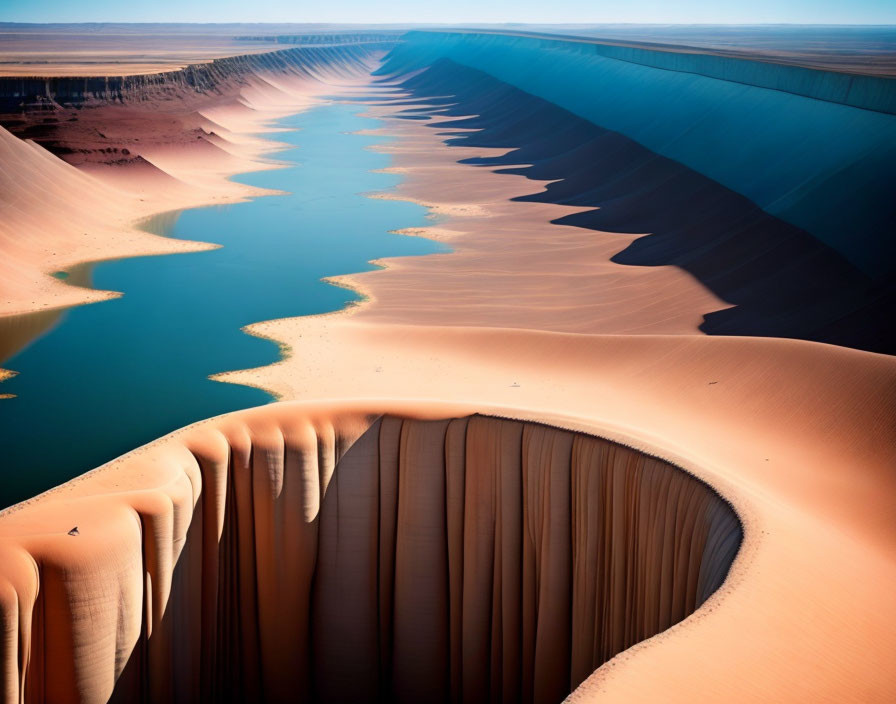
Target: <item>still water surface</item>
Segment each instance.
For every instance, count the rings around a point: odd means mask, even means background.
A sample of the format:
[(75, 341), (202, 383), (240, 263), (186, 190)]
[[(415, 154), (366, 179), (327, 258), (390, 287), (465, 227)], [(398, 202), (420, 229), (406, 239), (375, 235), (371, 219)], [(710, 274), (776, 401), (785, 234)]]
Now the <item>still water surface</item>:
[[(377, 120), (361, 117), (358, 106), (330, 104), (281, 120), (280, 125), (301, 129), (276, 135), (278, 139), (296, 146), (276, 155), (294, 167), (243, 175), (236, 180), (252, 185), (289, 191), (291, 195), (262, 197), (248, 203), (194, 209), (156, 219), (152, 226), (174, 237), (218, 243), (222, 248), (203, 252), (108, 261), (91, 266), (93, 286), (125, 293), (120, 299), (65, 310), (46, 333), (0, 365), (19, 374), (0, 384), (0, 393), (17, 395), (0, 402), (0, 508), (23, 500), (181, 426), (206, 417), (271, 402), (272, 398), (261, 390), (208, 380), (210, 374), (268, 364), (279, 358), (277, 344), (241, 333), (241, 327), (261, 320), (333, 311), (358, 298), (353, 292), (321, 282), (320, 277), (372, 269), (369, 259), (440, 251), (441, 246), (425, 239), (389, 234), (389, 230), (423, 225), (426, 210), (411, 203), (366, 198), (361, 193), (388, 189), (400, 180), (400, 176), (371, 172), (389, 165), (390, 157), (365, 148), (385, 139), (351, 133), (379, 126)], [(39, 324), (36, 320), (8, 321), (0, 336), (10, 334), (8, 325)]]

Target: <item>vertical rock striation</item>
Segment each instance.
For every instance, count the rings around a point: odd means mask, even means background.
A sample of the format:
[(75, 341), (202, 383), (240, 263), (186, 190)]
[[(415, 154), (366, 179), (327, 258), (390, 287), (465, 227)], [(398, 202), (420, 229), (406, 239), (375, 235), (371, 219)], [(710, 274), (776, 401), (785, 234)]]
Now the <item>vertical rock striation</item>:
[[(622, 650), (679, 622), (700, 606), (722, 582), (741, 542), (741, 525), (731, 508), (708, 486), (668, 463), (593, 436), (522, 421), (479, 416), (440, 420), (356, 417), (322, 421), (270, 409), (239, 413), (171, 437), (83, 481), (94, 483), (89, 496), (65, 502), (86, 511), (77, 537), (29, 535), (26, 525), (41, 523), (61, 504), (52, 495), (0, 517), (3, 701), (320, 701), (559, 702), (596, 668)], [(136, 490), (122, 493), (120, 479)]]

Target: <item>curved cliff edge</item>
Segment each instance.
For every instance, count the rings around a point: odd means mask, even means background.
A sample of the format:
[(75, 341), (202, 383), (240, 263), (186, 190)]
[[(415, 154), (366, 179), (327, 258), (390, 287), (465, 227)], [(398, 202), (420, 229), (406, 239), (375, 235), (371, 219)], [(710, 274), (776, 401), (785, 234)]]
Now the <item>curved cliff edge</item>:
[(742, 538), (740, 524), (731, 508), (702, 482), (660, 460), (595, 437), (521, 420), (468, 415), (470, 411), (370, 403), (345, 406), (282, 404), (222, 417), (163, 439), (2, 517), (3, 653), (7, 701), (103, 701), (295, 701), (310, 698), (326, 701), (559, 701), (605, 660), (688, 616), (721, 585)]
[[(5, 701), (156, 701), (243, 700), (418, 701), (440, 691), (455, 701), (558, 701), (574, 686), (577, 701), (757, 701), (887, 701), (894, 691), (890, 667), (896, 647), (891, 589), (896, 573), (892, 511), (896, 372), (891, 358), (804, 342), (706, 338), (607, 337), (545, 333), (382, 326), (368, 335), (365, 361), (376, 362), (385, 344), (405, 384), (395, 384), (399, 396), (426, 387), (418, 375), (455, 380), (447, 397), (518, 399), (514, 405), (406, 400), (276, 404), (201, 422), (0, 514), (4, 691)], [(328, 342), (353, 349), (351, 333), (332, 321)], [(563, 360), (546, 375), (543, 359)], [(332, 388), (342, 399), (351, 379)], [(742, 547), (716, 595), (742, 537)], [(441, 365), (442, 378), (423, 365)]]

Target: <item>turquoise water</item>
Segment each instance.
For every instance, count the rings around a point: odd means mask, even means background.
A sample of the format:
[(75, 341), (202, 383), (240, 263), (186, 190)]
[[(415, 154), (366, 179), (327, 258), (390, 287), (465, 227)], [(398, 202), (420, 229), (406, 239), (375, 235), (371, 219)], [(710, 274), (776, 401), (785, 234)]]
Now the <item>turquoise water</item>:
[(121, 298), (67, 310), (50, 330), (1, 365), (19, 374), (0, 384), (0, 393), (16, 394), (16, 398), (0, 401), (0, 506), (7, 506), (58, 484), (176, 428), (203, 418), (272, 401), (272, 397), (258, 389), (210, 381), (209, 374), (267, 364), (279, 359), (278, 345), (241, 333), (241, 327), (256, 321), (336, 310), (359, 298), (353, 292), (320, 282), (321, 277), (371, 269), (370, 258), (439, 252), (442, 247), (425, 239), (389, 234), (389, 230), (424, 225), (425, 209), (414, 204), (365, 198), (361, 193), (391, 188), (401, 177), (370, 172), (388, 166), (390, 157), (365, 148), (385, 139), (350, 133), (378, 126), (378, 121), (360, 116), (358, 106), (330, 104), (281, 120), (281, 126), (301, 128), (275, 137), (296, 146), (276, 156), (296, 166), (245, 175), (236, 180), (253, 185), (289, 191), (290, 195), (257, 198), (249, 203), (194, 209), (157, 220), (171, 236), (222, 244), (220, 250), (111, 261), (92, 266), (93, 286), (125, 293)]

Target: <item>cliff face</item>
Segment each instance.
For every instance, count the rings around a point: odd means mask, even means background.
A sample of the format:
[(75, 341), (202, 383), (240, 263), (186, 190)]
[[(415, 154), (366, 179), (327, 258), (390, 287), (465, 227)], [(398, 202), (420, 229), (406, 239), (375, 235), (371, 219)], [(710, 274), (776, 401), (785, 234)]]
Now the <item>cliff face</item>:
[(323, 67), (332, 74), (334, 68), (345, 67), (366, 60), (370, 54), (390, 49), (395, 43), (382, 38), (358, 35), (339, 43), (322, 46), (309, 45), (272, 52), (229, 57), (192, 65), (174, 71), (124, 76), (39, 78), (15, 77), (0, 77), (0, 113), (27, 112), (36, 108), (77, 107), (92, 103), (134, 103), (163, 99), (181, 99), (192, 94), (220, 94), (223, 86), (257, 72), (306, 75), (313, 78)]
[(692, 55), (552, 39), (482, 33), (412, 32), (395, 48), (380, 73), (398, 73), (424, 68), (443, 58), (482, 71), (506, 83), (559, 106), (599, 126), (620, 133), (659, 155), (674, 160), (750, 199), (763, 210), (811, 233), (871, 276), (883, 278), (896, 272), (891, 234), (896, 228), (896, 218), (891, 201), (896, 172), (896, 79), (850, 77), (840, 74), (722, 57)]
[(741, 525), (730, 507), (706, 485), (669, 464), (599, 438), (528, 422), (476, 416), (439, 420), (415, 420), (347, 411), (332, 416), (281, 404), (223, 417), (162, 441), (0, 518), (0, 588), (3, 630), (0, 650), (6, 701), (350, 701), (558, 702), (612, 655), (671, 626), (698, 608), (723, 581), (741, 540)]
[[(759, 209), (755, 203), (678, 162), (660, 156), (622, 134), (598, 126), (562, 108), (479, 71), (442, 58), (399, 84), (410, 95), (407, 104), (380, 108), (395, 118), (409, 118), (398, 129), (424, 137), (435, 149), (448, 146), (446, 179), (455, 178), (457, 186), (437, 183), (431, 166), (416, 172), (409, 153), (396, 153), (396, 165), (409, 169), (410, 179), (397, 192), (417, 198), (469, 198), (490, 210), (487, 218), (461, 218), (442, 225), (466, 234), (452, 240), (454, 255), (437, 261), (402, 262), (400, 270), (351, 277), (353, 283), (376, 288), (377, 310), (401, 311), (402, 322), (529, 327), (587, 333), (673, 333), (701, 331), (707, 334), (799, 338), (892, 353), (896, 348), (892, 311), (896, 301), (896, 279), (876, 280), (856, 268), (845, 257), (810, 234)], [(666, 289), (661, 277), (673, 267), (685, 272), (717, 299), (687, 298), (682, 280)], [(467, 296), (444, 296), (457, 286), (458, 275), (472, 277), (481, 293), (474, 307)], [(549, 305), (545, 305), (543, 278), (530, 273), (548, 268), (560, 274), (553, 284)], [(508, 205), (481, 195), (494, 185)], [(413, 289), (413, 312), (403, 302)], [(690, 318), (683, 324), (674, 322), (685, 310)], [(612, 263), (602, 277), (600, 262)]]

